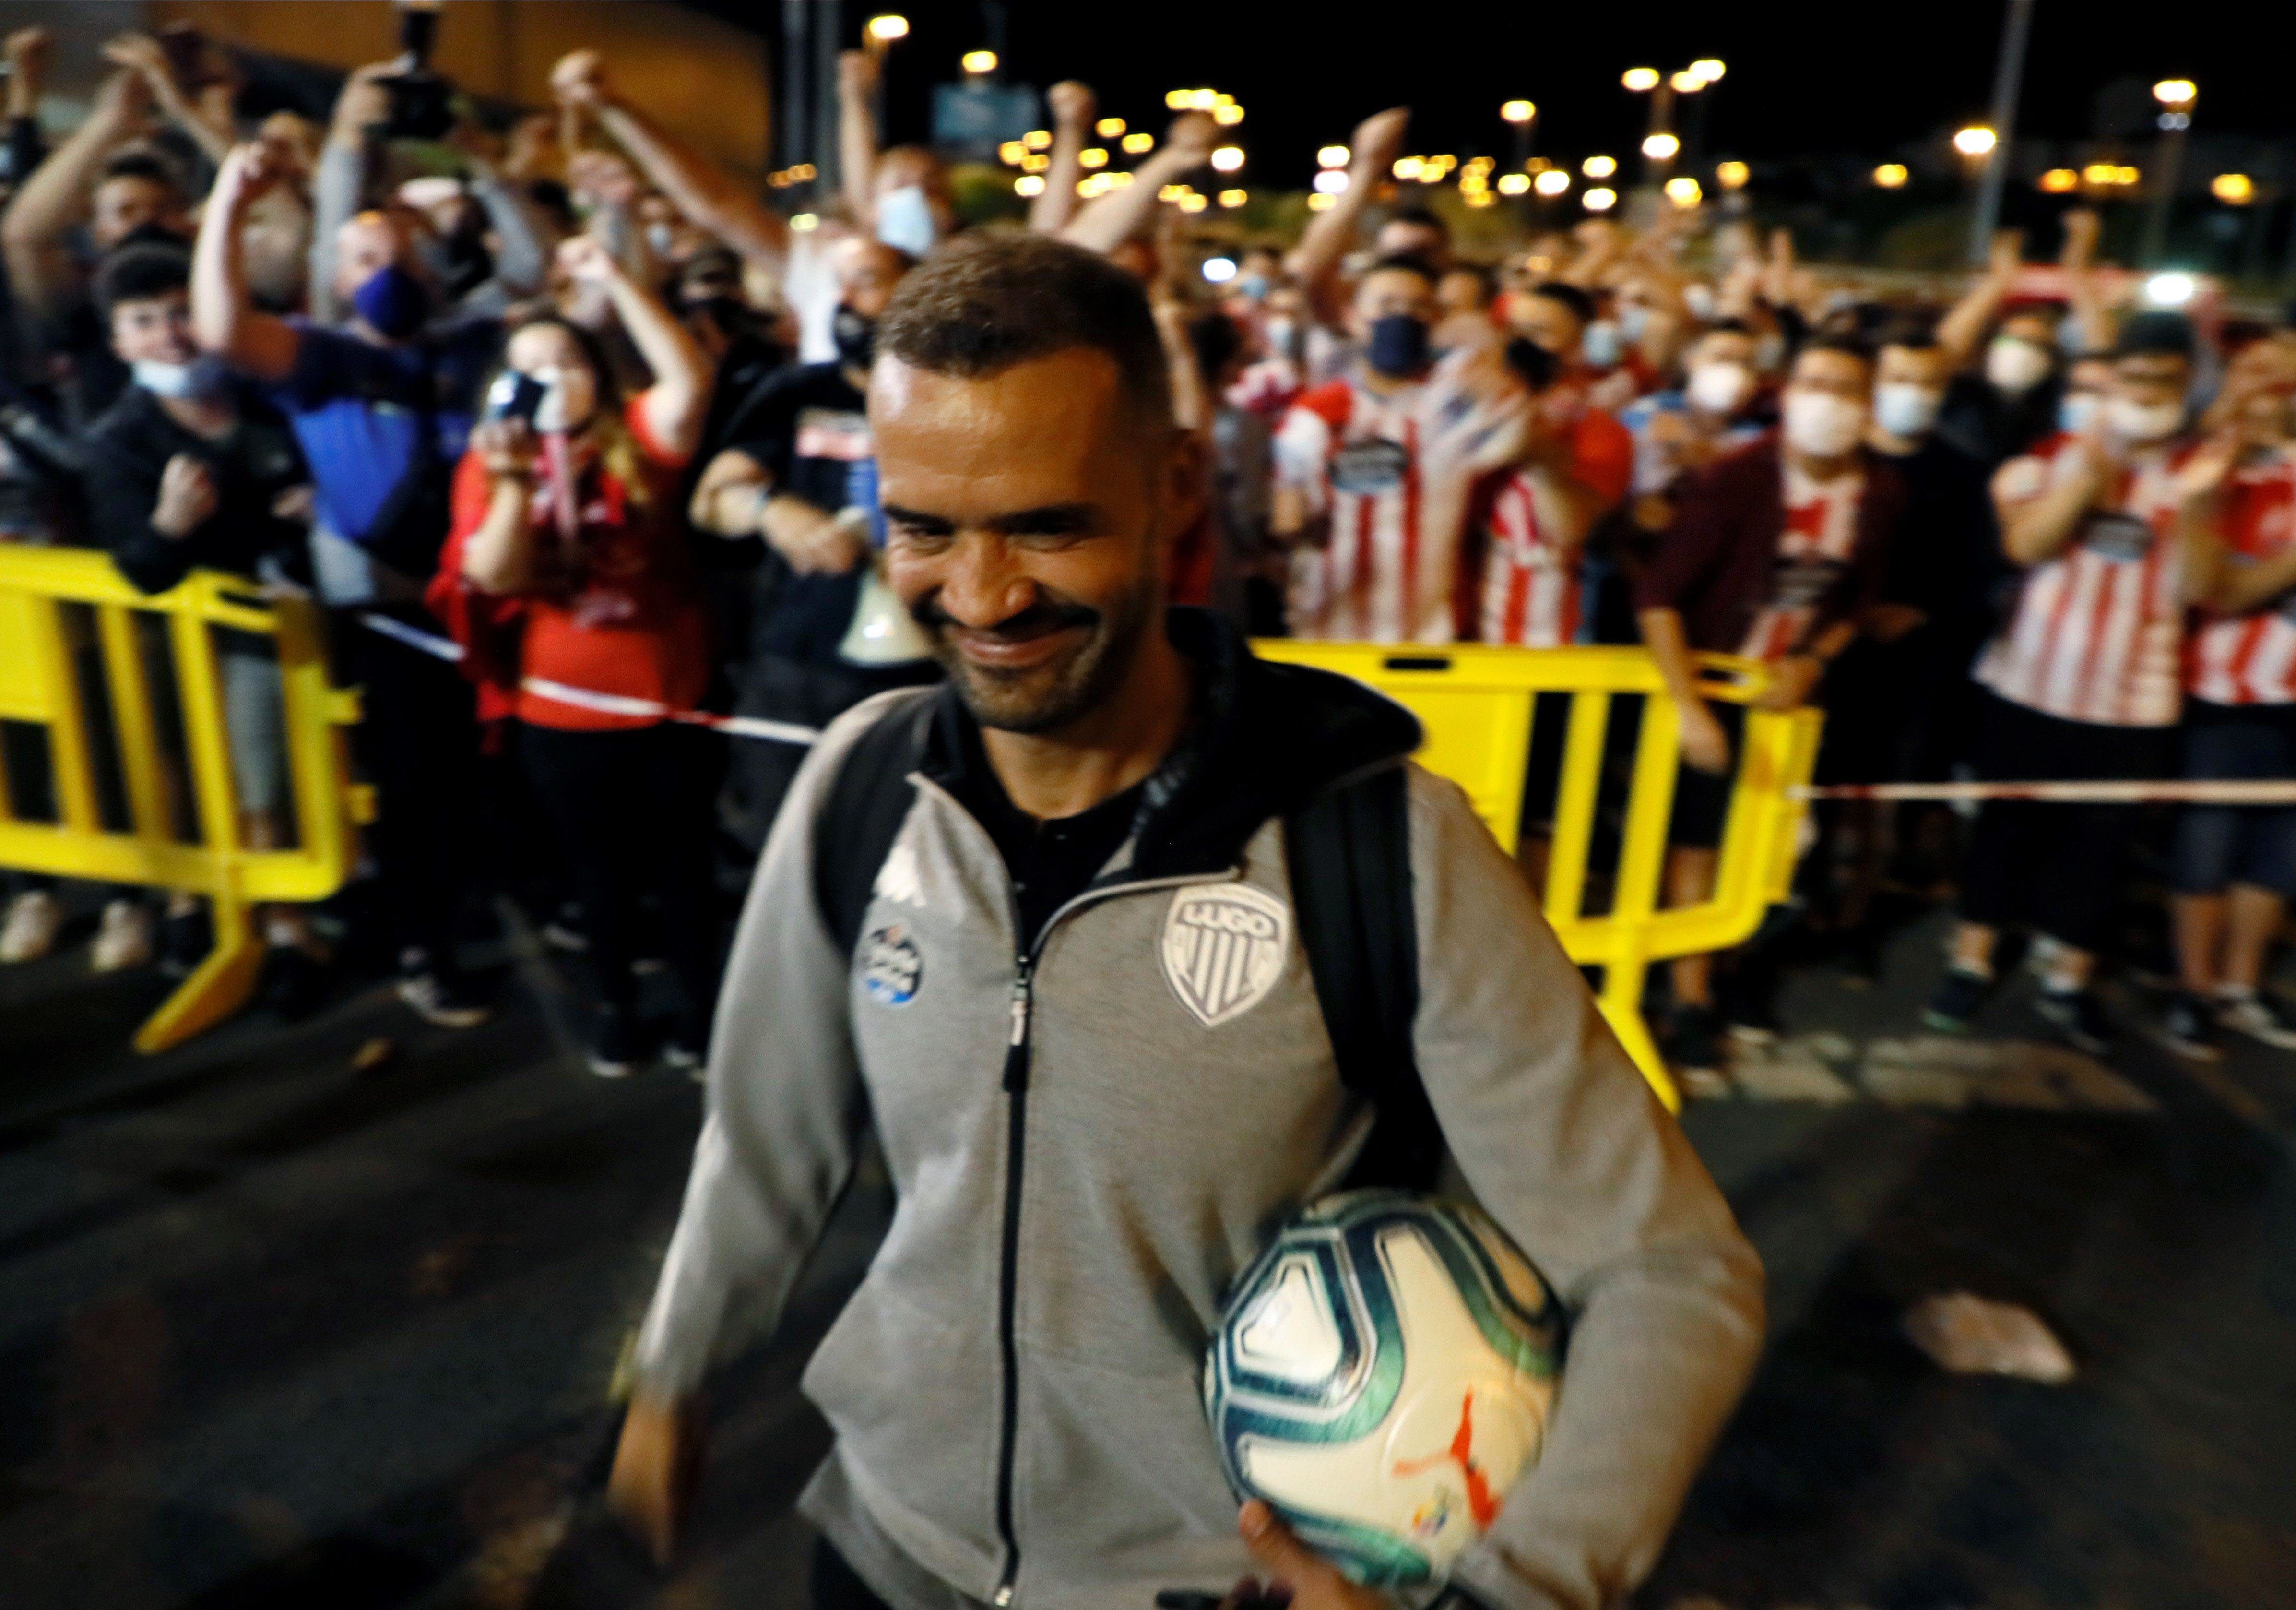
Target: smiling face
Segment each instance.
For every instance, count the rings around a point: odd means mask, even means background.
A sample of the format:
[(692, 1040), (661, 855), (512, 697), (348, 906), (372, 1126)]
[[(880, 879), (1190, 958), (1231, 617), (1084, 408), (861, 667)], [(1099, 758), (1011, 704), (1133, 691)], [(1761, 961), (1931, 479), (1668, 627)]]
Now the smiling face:
[(1059, 350), (983, 376), (946, 375), (881, 357), (870, 378), (869, 409), (888, 529), (887, 579), (926, 632), (962, 698), (982, 725), (1019, 733), (1057, 733), (1100, 707), (1124, 680), (1149, 633), (1160, 628), (1168, 547), (1200, 506), (1192, 440), (1126, 397), (1116, 363), (1103, 352), (1082, 347)]
[(114, 302), (111, 310), (111, 349), (124, 364), (187, 364), (200, 355), (199, 344), (192, 339), (192, 297), (188, 291), (170, 291), (164, 294)]

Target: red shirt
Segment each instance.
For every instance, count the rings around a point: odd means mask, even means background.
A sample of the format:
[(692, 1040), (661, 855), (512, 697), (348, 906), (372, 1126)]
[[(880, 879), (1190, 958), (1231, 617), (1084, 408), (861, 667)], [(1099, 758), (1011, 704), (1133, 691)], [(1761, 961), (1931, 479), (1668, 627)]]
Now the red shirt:
[(593, 456), (576, 474), (577, 512), (570, 540), (555, 504), (556, 478), (542, 472), (529, 513), (539, 548), (537, 582), (527, 591), (508, 595), (486, 594), (463, 578), (462, 563), (467, 539), (482, 522), (491, 497), (491, 479), (474, 451), (459, 464), (452, 489), (450, 533), (425, 598), (465, 651), (464, 669), (479, 685), (481, 718), (513, 717), (529, 725), (573, 731), (630, 730), (660, 723), (663, 713), (601, 710), (549, 696), (527, 686), (529, 679), (682, 711), (694, 709), (706, 693), (709, 672), (707, 617), (692, 575), (676, 497), (676, 476), (685, 462), (651, 439), (638, 398), (627, 407), (625, 421), (639, 448), (641, 488), (632, 489)]

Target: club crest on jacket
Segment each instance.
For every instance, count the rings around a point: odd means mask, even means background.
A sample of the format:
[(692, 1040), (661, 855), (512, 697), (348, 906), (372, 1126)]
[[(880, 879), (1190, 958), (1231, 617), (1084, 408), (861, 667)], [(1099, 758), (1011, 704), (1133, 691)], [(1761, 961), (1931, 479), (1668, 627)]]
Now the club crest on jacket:
[(1291, 912), (1282, 900), (1245, 883), (1221, 883), (1186, 886), (1175, 893), (1163, 930), (1160, 949), (1164, 973), (1176, 996), (1205, 1027), (1217, 1026), (1247, 1013), (1267, 996), (1283, 972), (1290, 941)]

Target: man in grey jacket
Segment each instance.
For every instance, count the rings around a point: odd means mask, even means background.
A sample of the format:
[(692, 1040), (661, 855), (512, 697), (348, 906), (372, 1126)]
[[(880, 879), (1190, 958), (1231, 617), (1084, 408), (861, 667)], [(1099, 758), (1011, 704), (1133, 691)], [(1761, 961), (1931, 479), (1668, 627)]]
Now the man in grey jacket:
[[(694, 1434), (689, 1406), (708, 1367), (772, 1325), (873, 1123), (899, 1198), (884, 1244), (804, 1376), (837, 1442), (801, 1502), (823, 1534), (816, 1595), (867, 1610), (1144, 1610), (1167, 1588), (1225, 1592), (1247, 1569), (1289, 1587), (1296, 1610), (1366, 1610), (1397, 1602), (1347, 1582), (1226, 1485), (1198, 1397), (1200, 1357), (1227, 1288), (1277, 1223), (1347, 1175), (1372, 1116), (1341, 1081), (1292, 910), (1280, 822), (1318, 791), (1406, 760), (1416, 723), (1353, 682), (1259, 661), (1223, 626), (1163, 604), (1168, 549), (1201, 507), (1199, 455), (1171, 423), (1162, 352), (1142, 292), (1097, 257), (1029, 235), (952, 245), (910, 275), (881, 324), (869, 397), (890, 535), (890, 580), (937, 644), (949, 684), (880, 696), (840, 720), (806, 763), (765, 850), (731, 962), (709, 1068), (709, 1109), (680, 1221), (638, 1347), (639, 1384), (610, 1486), (613, 1503), (666, 1552)], [(1692, 1477), (1744, 1384), (1762, 1335), (1760, 1268), (1705, 1171), (1614, 1040), (1520, 876), (1452, 784), (1412, 767), (1406, 791), (1420, 980), (1412, 1044), (1433, 1111), (1467, 1184), (1549, 1278), (1573, 1316), (1569, 1367), (1541, 1458), (1455, 1570), (1445, 1602), (1506, 1610), (1614, 1604), (1649, 1570)], [(914, 732), (899, 822), (851, 945), (833, 936), (816, 856), (826, 806), (854, 744), (887, 721)], [(1174, 930), (1211, 894), (1267, 916), (1265, 950), (1208, 983)]]

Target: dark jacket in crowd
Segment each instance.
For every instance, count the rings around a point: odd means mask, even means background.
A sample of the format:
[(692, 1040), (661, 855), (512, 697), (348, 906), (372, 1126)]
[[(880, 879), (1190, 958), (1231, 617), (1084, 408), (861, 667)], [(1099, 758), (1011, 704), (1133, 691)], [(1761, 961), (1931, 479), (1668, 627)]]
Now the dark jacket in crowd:
[[(1691, 481), (1678, 502), (1676, 516), (1636, 585), (1636, 609), (1675, 609), (1682, 618), (1686, 642), (1694, 650), (1736, 653), (1774, 589), (1785, 516), (1781, 439), (1772, 432), (1714, 463)], [(1864, 451), (1864, 482), (1856, 515), (1856, 536), (1849, 560), (1816, 603), (1812, 631), (1858, 612), (1877, 600), (1905, 499), (1903, 483), (1886, 459)]]
[[(219, 439), (204, 438), (175, 422), (151, 391), (131, 385), (90, 427), (86, 439), (85, 483), (94, 543), (110, 551), (122, 574), (146, 593), (167, 590), (196, 566), (254, 576), (266, 556), (282, 556), (298, 569), (305, 525), (275, 512), (280, 495), (308, 483), (308, 473), (288, 428), (251, 399), (242, 401), (235, 424)], [(181, 538), (168, 538), (151, 524), (166, 465), (178, 453), (202, 461), (217, 485), (217, 504), (209, 517)]]

